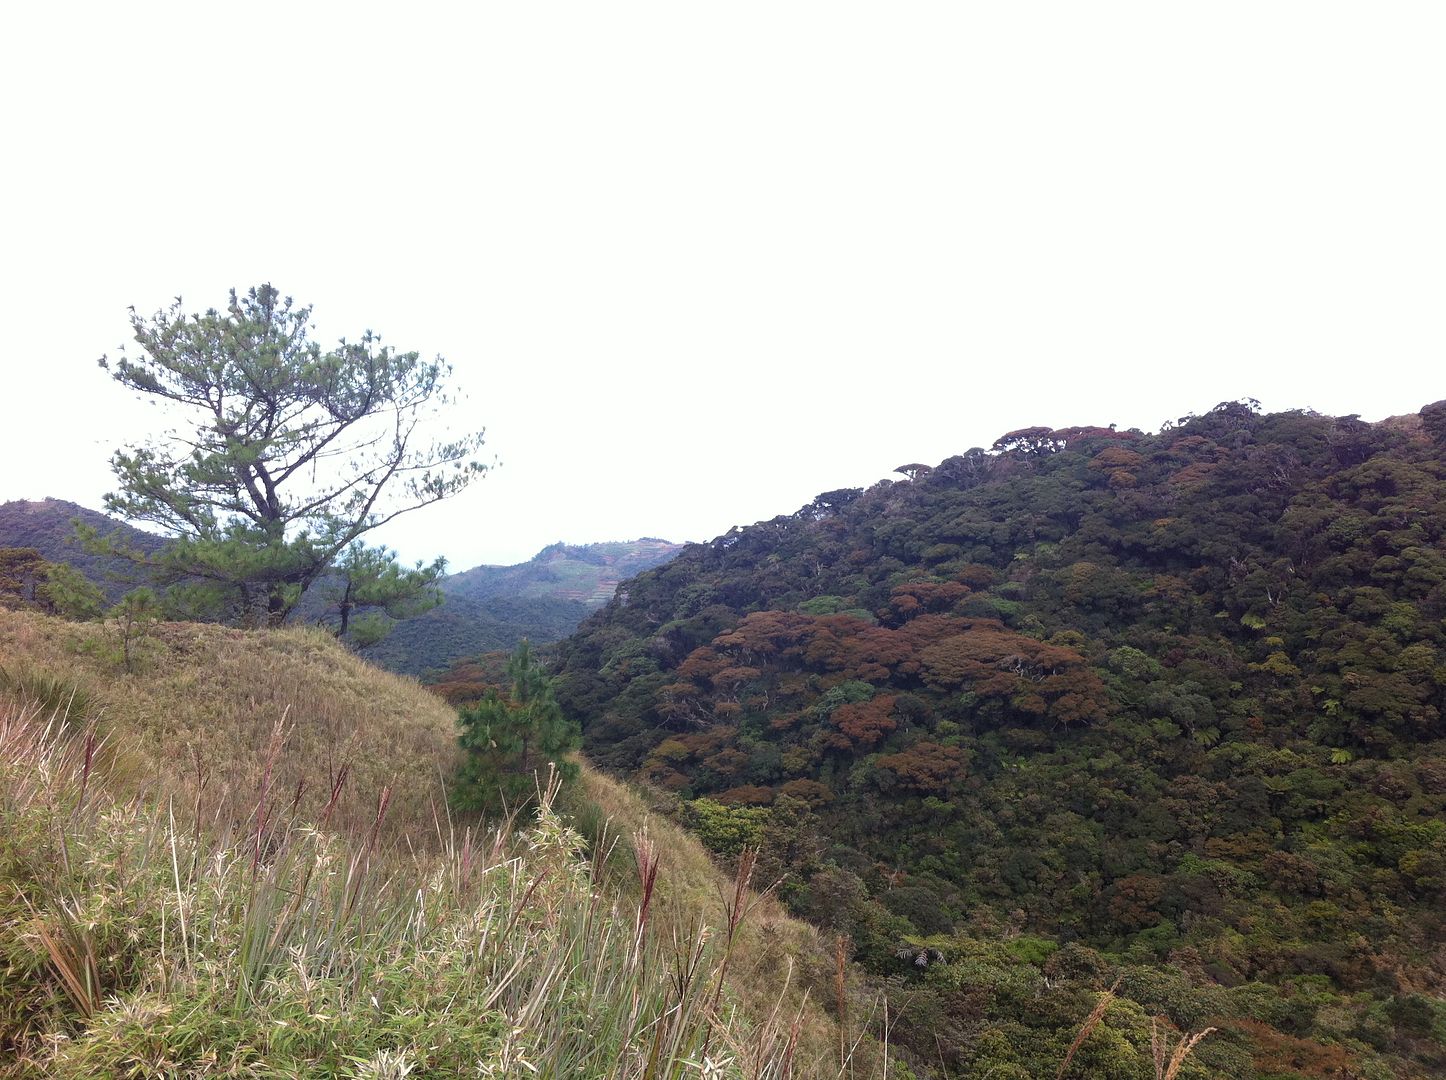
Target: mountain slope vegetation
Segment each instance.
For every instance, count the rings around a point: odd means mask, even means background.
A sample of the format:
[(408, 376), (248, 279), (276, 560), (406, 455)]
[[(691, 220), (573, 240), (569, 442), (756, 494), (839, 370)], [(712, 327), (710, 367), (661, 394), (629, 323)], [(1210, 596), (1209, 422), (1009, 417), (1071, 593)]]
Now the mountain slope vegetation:
[(41, 500), (16, 500), (0, 503), (0, 548), (34, 549), (48, 562), (72, 565), (101, 589), (112, 604), (143, 579), (138, 577), (135, 565), (119, 557), (90, 553), (72, 540), (77, 520), (94, 529), (102, 536), (113, 536), (122, 544), (150, 554), (157, 552), (164, 544), (164, 538), (128, 525), (116, 519), (69, 501), (48, 498)]
[[(720, 876), (699, 844), (615, 782), (585, 768), (578, 786), (522, 825), (449, 819), (439, 783), (456, 761), (456, 713), (411, 681), (374, 669), (317, 630), (241, 631), (210, 625), (161, 623), (150, 633), (131, 673), (117, 669), (110, 626), (65, 622), (26, 611), (0, 611), (0, 1077), (185, 1076), (610, 1076), (697, 1075), (727, 1077), (838, 1076), (841, 1030), (802, 992), (821, 981), (829, 961), (817, 934), (741, 883)], [(860, 1075), (870, 1075), (872, 1047), (863, 1043), (854, 1057)]]
[[(720, 852), (741, 837), (761, 843), (793, 909), (851, 940), (853, 953), (902, 1003), (897, 1035), (947, 1075), (1039, 1076), (1050, 1060), (1018, 1048), (1063, 1046), (1087, 989), (1118, 980), (1121, 999), (1189, 1030), (1219, 1026), (1200, 1059), (1213, 1076), (1439, 1076), (1446, 1060), (1446, 450), (1446, 401), (1383, 424), (1297, 412), (1262, 415), (1252, 402), (1230, 402), (1152, 434), (1108, 428), (1024, 429), (931, 467), (902, 466), (906, 480), (825, 493), (796, 513), (733, 531), (633, 580), (559, 648), (560, 700), (583, 720), (586, 752), (597, 762), (677, 793), (680, 815)], [(1126, 1062), (1107, 1075), (1150, 1075)]]

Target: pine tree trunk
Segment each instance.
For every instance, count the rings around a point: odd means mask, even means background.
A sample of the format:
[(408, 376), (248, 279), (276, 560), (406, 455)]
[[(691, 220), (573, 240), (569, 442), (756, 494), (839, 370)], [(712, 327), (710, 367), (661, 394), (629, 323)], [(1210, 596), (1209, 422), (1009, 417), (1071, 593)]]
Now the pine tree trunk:
[(349, 626), (349, 618), (352, 607), (352, 594), (353, 584), (349, 577), (339, 605), (339, 628), (336, 637), (344, 639)]
[(267, 601), (267, 625), (272, 628), (281, 626), (288, 611), (283, 587), (278, 584), (273, 586), (268, 590)]

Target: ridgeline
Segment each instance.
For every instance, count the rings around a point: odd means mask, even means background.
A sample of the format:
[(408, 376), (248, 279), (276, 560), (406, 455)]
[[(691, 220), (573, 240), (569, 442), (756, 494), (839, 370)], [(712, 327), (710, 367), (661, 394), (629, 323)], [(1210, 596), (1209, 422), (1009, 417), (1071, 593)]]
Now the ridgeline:
[[(1181, 1029), (1220, 1028), (1198, 1051), (1209, 1076), (1427, 1076), (1446, 1072), (1446, 652), (1446, 401), (1380, 424), (1300, 412), (1261, 415), (1253, 403), (1227, 403), (1154, 434), (1105, 428), (1026, 429), (933, 466), (902, 466), (902, 480), (823, 494), (796, 513), (734, 530), (630, 581), (559, 650), (559, 700), (583, 721), (586, 752), (594, 762), (676, 793), (678, 814), (722, 855), (757, 842), (791, 909), (842, 939), (899, 1005), (894, 1035), (943, 1075), (1037, 1077), (1059, 1060), (1094, 989), (1118, 982), (1119, 1008), (1164, 1015)], [(1143, 1076), (1123, 1057), (1078, 1075)]]

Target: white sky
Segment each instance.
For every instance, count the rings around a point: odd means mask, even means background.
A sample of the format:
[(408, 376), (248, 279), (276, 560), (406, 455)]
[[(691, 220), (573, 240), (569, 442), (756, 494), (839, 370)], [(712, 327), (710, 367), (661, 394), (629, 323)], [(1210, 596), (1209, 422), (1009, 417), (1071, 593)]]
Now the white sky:
[(454, 567), (523, 560), (548, 542), (659, 536), (695, 540), (797, 508), (821, 490), (872, 483), (902, 462), (934, 462), (1026, 424), (1112, 423), (1146, 428), (1236, 397), (1378, 419), (1446, 396), (1446, 7), (1438, 3), (687, 3), (671, 3), (7, 5), (0, 19), (0, 405), (0, 499), (56, 496), (98, 506), (112, 450), (156, 424), (94, 365), (126, 338), (126, 306), (154, 310), (180, 294), (192, 311), (223, 303), (227, 288), (269, 280), (315, 309), (323, 341), (373, 328), (398, 347), (446, 355), (472, 396), (458, 422), (484, 425), (503, 466), (460, 500), (401, 519), (382, 536), (410, 559), (446, 554)]

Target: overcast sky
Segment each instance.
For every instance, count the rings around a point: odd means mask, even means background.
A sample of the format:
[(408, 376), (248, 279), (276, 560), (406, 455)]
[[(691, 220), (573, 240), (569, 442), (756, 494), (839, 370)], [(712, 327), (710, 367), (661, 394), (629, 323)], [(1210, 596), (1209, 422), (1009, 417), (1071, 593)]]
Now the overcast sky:
[(545, 544), (652, 536), (694, 541), (799, 507), (820, 490), (870, 484), (906, 461), (932, 463), (1025, 425), (1115, 424), (1147, 428), (1234, 397), (1380, 419), (1446, 396), (1446, 6), (1436, 3), (695, 3), (658, 3), (10, 5), (0, 17), (0, 315), (0, 499), (56, 496), (95, 506), (109, 486), (108, 455), (155, 425), (94, 363), (126, 339), (128, 304), (152, 311), (179, 295), (193, 311), (224, 304), (227, 288), (269, 281), (314, 308), (323, 341), (373, 328), (394, 346), (447, 356), (470, 395), (456, 422), (483, 426), (502, 466), (461, 499), (402, 518), (382, 536), (410, 559), (445, 554), (454, 567), (523, 560)]

